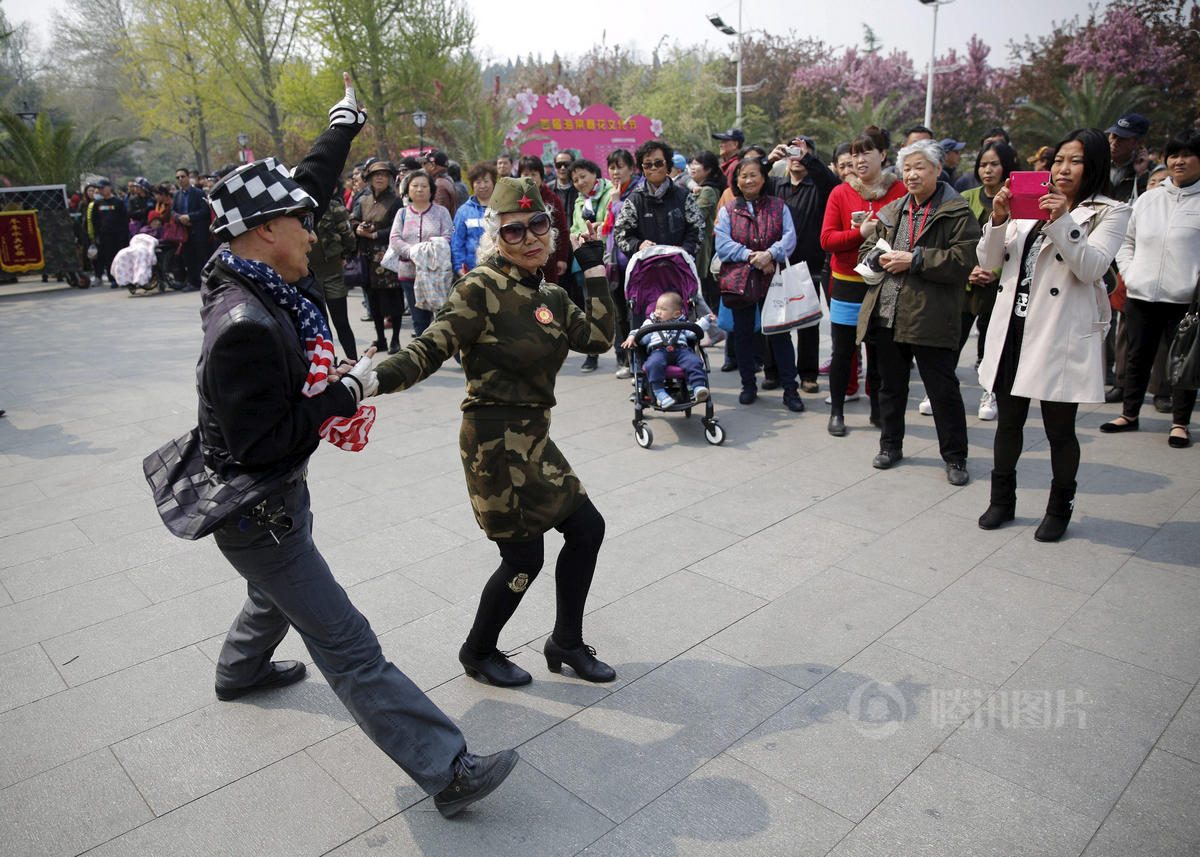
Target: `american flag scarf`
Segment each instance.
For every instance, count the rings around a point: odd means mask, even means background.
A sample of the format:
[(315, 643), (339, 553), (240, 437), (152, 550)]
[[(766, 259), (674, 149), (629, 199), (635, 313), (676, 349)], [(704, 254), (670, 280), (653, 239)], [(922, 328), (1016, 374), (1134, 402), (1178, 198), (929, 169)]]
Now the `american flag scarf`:
[[(313, 302), (302, 295), (295, 286), (285, 282), (276, 271), (264, 262), (244, 259), (224, 250), (220, 259), (238, 274), (260, 285), (277, 305), (288, 312), (294, 319), (299, 337), (310, 363), (308, 373), (300, 392), (306, 397), (317, 396), (330, 384), (330, 372), (336, 360), (331, 331), (323, 315)], [(375, 407), (361, 404), (352, 417), (331, 417), (322, 424), (319, 430), (320, 436), (341, 449), (357, 452), (366, 446), (370, 429), (375, 419)]]

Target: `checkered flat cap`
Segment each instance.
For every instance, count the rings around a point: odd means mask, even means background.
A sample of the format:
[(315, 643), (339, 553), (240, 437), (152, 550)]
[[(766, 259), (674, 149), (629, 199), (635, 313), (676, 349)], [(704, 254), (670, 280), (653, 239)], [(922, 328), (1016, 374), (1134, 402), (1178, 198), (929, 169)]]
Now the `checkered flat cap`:
[(213, 186), (210, 192), (210, 202), (216, 216), (212, 228), (213, 233), (222, 240), (229, 240), (273, 218), (293, 212), (316, 209), (317, 203), (294, 179), (289, 169), (271, 156), (242, 166), (228, 174)]

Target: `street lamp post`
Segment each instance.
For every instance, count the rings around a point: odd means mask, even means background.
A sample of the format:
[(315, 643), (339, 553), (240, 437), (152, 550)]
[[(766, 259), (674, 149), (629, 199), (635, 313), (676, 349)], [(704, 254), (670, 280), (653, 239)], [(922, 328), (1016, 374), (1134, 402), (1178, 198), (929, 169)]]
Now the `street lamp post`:
[(929, 64), (924, 119), (925, 127), (931, 127), (933, 98), (935, 75), (936, 51), (937, 22), (938, 10), (940, 6), (954, 1), (952, 0), (918, 0), (922, 5), (933, 6), (933, 16), (931, 46), (931, 54)]
[(239, 133), (237, 136), (237, 141), (239, 148), (239, 158), (242, 163), (247, 163), (248, 161), (247, 152), (250, 139), (248, 135), (244, 133)]
[(30, 109), (27, 101), (23, 101), (22, 104), (23, 109), (16, 114), (19, 118), (23, 120), (29, 128), (33, 129), (36, 125), (36, 121), (38, 116), (38, 112)]
[(725, 23), (719, 14), (713, 13), (708, 15), (708, 19), (716, 29), (725, 34), (737, 36), (737, 51), (735, 60), (736, 72), (736, 112), (735, 127), (740, 128), (742, 123), (742, 46), (743, 37), (742, 30), (742, 1), (738, 1), (738, 21), (737, 30)]
[(423, 156), (423, 130), (427, 121), (427, 114), (423, 111), (418, 109), (412, 112), (412, 118), (419, 132), (419, 151)]

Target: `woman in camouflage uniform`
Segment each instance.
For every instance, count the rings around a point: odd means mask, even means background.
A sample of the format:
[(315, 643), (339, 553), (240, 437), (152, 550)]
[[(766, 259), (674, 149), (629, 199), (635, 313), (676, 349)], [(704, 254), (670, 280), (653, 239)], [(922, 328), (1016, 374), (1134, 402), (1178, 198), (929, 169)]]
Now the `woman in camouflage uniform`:
[(348, 318), (347, 305), (347, 289), (344, 276), (344, 260), (355, 252), (357, 243), (354, 229), (350, 223), (350, 216), (343, 203), (342, 189), (339, 182), (332, 195), (326, 212), (316, 224), (317, 241), (309, 251), (309, 265), (313, 275), (322, 286), (333, 328), (348, 360), (357, 363), (358, 357), (356, 339)]
[(546, 283), (540, 270), (552, 253), (555, 237), (539, 188), (531, 179), (501, 178), (487, 208), (478, 256), (483, 261), (459, 281), (434, 322), (419, 338), (377, 367), (381, 393), (406, 389), (434, 373), (452, 355), (460, 351), (467, 387), (460, 438), (461, 455), (472, 505), (478, 524), (500, 549), (501, 564), (485, 585), (473, 627), (458, 656), (467, 674), (504, 687), (529, 683), (532, 677), (497, 649), (498, 636), (543, 565), (543, 534), (553, 527), (564, 535), (564, 545), (556, 561), (557, 613), (554, 630), (544, 645), (548, 668), (557, 672), (565, 661), (583, 679), (600, 682), (614, 680), (615, 674), (582, 639), (582, 616), (604, 530), (604, 521), (548, 432), (556, 377), (570, 349), (595, 355), (609, 349), (614, 330), (614, 310), (603, 268), (603, 242), (586, 240), (575, 252), (586, 277), (586, 311), (576, 306), (559, 286)]

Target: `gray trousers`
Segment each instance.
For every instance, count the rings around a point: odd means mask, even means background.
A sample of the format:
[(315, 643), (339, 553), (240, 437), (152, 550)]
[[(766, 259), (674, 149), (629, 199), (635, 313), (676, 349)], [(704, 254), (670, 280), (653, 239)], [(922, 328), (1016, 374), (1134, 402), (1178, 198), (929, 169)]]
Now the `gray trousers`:
[(248, 598), (228, 633), (217, 663), (217, 684), (230, 688), (252, 684), (269, 673), (272, 653), (292, 626), (300, 634), (315, 664), (366, 734), (426, 792), (433, 795), (451, 783), (453, 762), (466, 745), (461, 731), (410, 679), (384, 657), (377, 638), (365, 617), (355, 608), (314, 545), (307, 484), (301, 482), (268, 499), (267, 511), (273, 513), (278, 508), (293, 521), (290, 530), (265, 526), (247, 519), (232, 519), (214, 533), (219, 550), (247, 582)]

